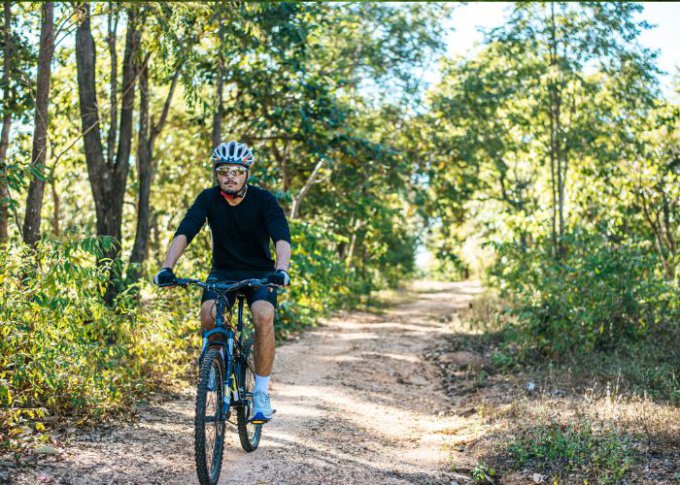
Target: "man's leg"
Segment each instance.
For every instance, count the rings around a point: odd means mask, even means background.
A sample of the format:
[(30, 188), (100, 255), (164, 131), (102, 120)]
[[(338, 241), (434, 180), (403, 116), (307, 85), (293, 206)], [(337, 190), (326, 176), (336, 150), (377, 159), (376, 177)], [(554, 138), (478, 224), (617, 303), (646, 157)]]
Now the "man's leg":
[[(200, 315), (202, 326), (202, 331), (211, 330), (215, 328), (217, 305), (217, 300), (211, 299), (212, 300), (207, 300), (202, 303), (201, 308)], [(209, 339), (211, 342), (216, 341), (219, 337), (219, 335), (212, 335)]]
[(255, 367), (256, 375), (265, 377), (270, 376), (272, 371), (275, 353), (274, 320), (275, 308), (269, 301), (263, 300), (256, 300), (251, 307), (251, 312), (256, 331), (254, 344), (255, 350)]
[(255, 355), (255, 387), (253, 393), (253, 419), (260, 419), (267, 420), (271, 419), (273, 412), (268, 392), (269, 380), (272, 371), (275, 351), (274, 329), (273, 325), (275, 309), (273, 304), (265, 300), (255, 300), (251, 306), (251, 313), (255, 327), (255, 340), (254, 345)]

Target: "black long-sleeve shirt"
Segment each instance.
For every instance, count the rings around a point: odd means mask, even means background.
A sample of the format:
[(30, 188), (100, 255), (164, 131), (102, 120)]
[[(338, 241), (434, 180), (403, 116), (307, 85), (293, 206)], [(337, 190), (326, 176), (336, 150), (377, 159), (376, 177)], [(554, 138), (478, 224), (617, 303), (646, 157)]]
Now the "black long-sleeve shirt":
[(207, 221), (212, 235), (212, 265), (213, 269), (245, 271), (271, 271), (275, 266), (269, 247), (270, 238), (274, 243), (282, 240), (290, 243), (290, 232), (284, 213), (272, 193), (249, 184), (246, 195), (239, 205), (230, 206), (220, 193), (220, 187), (216, 186), (201, 192), (181, 222), (174, 236), (184, 234), (189, 244)]

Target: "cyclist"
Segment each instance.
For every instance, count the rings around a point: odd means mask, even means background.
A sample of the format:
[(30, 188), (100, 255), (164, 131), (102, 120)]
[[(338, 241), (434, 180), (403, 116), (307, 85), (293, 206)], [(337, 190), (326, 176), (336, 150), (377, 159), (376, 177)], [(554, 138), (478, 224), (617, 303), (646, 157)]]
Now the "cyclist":
[[(283, 211), (271, 193), (256, 186), (248, 184), (249, 170), (255, 160), (249, 147), (234, 140), (216, 147), (212, 155), (212, 166), (218, 185), (201, 192), (180, 223), (169, 248), (161, 270), (154, 276), (154, 283), (160, 286), (171, 286), (175, 283), (174, 266), (185, 249), (207, 221), (212, 237), (212, 266), (207, 282), (238, 281), (249, 278), (268, 278), (271, 283), (286, 286), (291, 283), (287, 270), (290, 262), (291, 252), (289, 227)], [(264, 287), (247, 291), (246, 295), (255, 327), (255, 384), (253, 400), (253, 419), (270, 420), (273, 414), (269, 393), (269, 382), (275, 354), (275, 342), (273, 324), (277, 298), (275, 288)], [(203, 330), (209, 330), (215, 327), (217, 295), (204, 289), (200, 313)], [(275, 243), (276, 260), (272, 258), (269, 246), (270, 239)], [(233, 305), (236, 296), (230, 294), (229, 305)], [(212, 335), (213, 342), (221, 336)]]

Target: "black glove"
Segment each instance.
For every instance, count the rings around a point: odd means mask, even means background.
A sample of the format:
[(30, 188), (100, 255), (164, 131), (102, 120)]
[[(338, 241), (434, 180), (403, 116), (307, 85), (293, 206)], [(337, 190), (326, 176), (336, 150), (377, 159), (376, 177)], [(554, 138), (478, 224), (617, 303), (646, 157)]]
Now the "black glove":
[(161, 287), (174, 286), (176, 282), (176, 277), (172, 269), (173, 268), (165, 267), (160, 270), (154, 277), (153, 282), (157, 285)]
[(269, 275), (268, 279), (270, 283), (282, 286), (288, 286), (290, 283), (290, 277), (288, 273), (284, 269), (279, 269)]

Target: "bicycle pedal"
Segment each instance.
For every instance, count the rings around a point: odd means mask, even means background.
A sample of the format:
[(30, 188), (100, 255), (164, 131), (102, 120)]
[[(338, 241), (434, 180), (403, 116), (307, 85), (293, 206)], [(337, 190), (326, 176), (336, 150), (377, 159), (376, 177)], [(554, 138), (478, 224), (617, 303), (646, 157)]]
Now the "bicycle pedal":
[(249, 423), (258, 425), (260, 424), (264, 424), (270, 422), (273, 416), (276, 412), (276, 410), (272, 410), (272, 417), (268, 418), (256, 416), (248, 420)]

